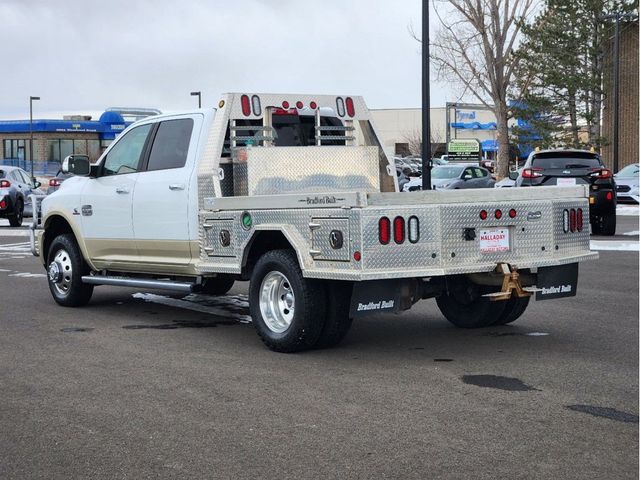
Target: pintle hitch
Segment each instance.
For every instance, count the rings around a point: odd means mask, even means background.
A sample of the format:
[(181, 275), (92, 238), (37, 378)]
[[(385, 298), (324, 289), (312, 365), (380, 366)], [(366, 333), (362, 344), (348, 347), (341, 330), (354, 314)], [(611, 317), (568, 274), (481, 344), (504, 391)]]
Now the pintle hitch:
[(529, 297), (535, 289), (526, 289), (522, 287), (517, 269), (517, 268), (506, 263), (500, 263), (496, 265), (495, 273), (503, 275), (501, 291), (482, 295), (485, 297), (489, 297), (491, 301), (503, 301), (508, 300), (513, 296), (520, 298), (525, 297)]

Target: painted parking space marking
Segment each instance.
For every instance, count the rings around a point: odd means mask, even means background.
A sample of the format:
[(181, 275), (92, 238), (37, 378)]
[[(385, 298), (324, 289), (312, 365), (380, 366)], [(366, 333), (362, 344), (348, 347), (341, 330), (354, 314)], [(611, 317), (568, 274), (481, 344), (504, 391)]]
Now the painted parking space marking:
[(640, 243), (638, 242), (612, 241), (614, 240), (591, 240), (590, 245), (591, 250), (600, 251), (631, 251), (640, 252)]

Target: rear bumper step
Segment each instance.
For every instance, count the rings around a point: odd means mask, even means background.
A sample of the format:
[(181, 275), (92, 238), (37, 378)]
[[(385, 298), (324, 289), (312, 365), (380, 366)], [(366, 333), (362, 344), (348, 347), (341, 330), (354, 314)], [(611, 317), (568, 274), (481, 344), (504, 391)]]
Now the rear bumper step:
[(178, 282), (167, 280), (159, 280), (139, 279), (123, 277), (98, 275), (92, 276), (82, 276), (83, 283), (97, 285), (105, 285), (126, 287), (145, 288), (168, 290), (185, 293), (192, 293), (194, 288), (194, 284), (185, 282)]

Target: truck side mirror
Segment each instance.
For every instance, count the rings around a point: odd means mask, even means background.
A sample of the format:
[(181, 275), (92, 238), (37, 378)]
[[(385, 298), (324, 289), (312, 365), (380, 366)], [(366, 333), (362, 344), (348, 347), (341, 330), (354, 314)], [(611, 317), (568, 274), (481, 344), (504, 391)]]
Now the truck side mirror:
[(509, 175), (509, 179), (516, 181), (518, 177), (518, 172), (516, 171), (510, 171), (508, 177)]
[(63, 173), (70, 173), (79, 176), (88, 176), (90, 172), (90, 166), (91, 168), (89, 157), (85, 155), (69, 155), (63, 160), (61, 169)]

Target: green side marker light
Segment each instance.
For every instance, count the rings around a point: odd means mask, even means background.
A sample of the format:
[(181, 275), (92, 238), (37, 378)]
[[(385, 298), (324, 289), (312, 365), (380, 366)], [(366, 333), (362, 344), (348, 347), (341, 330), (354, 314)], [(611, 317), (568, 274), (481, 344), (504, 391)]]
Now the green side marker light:
[(253, 223), (251, 215), (247, 212), (244, 212), (241, 217), (242, 227), (247, 230), (251, 228)]

